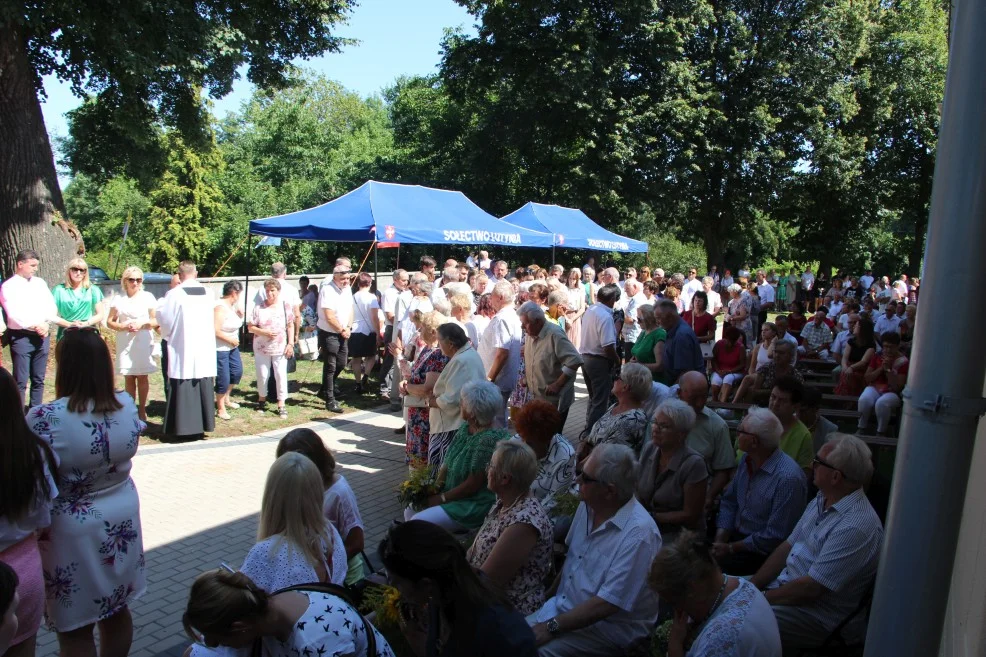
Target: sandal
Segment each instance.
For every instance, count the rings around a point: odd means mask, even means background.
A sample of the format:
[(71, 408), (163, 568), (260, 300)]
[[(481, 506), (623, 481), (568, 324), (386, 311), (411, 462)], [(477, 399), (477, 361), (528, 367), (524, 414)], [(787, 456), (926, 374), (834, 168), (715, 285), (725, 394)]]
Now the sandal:
[(278, 409), (278, 414), (281, 419), (286, 419), (288, 416), (286, 409), (282, 407)]
[(258, 403), (257, 412), (261, 414), (266, 413), (267, 409), (267, 403), (268, 402), (264, 401)]
[(227, 407), (233, 409), (238, 409), (241, 407), (238, 403), (231, 401), (227, 401), (226, 404)]
[(224, 420), (231, 420), (231, 416), (228, 412), (222, 411), (224, 412), (217, 412), (217, 417)]

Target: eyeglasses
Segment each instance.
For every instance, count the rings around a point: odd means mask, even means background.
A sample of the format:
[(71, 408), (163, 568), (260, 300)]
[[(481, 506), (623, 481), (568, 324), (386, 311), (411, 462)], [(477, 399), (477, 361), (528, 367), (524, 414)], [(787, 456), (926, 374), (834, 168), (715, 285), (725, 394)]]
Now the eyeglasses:
[(665, 432), (672, 431), (675, 429), (674, 425), (665, 423), (655, 423), (653, 426), (654, 430)]
[(737, 434), (742, 434), (750, 436), (757, 438), (759, 437), (758, 434), (753, 433), (746, 430), (741, 429), (743, 428), (738, 428), (737, 430)]
[(844, 473), (838, 468), (834, 466), (820, 458), (816, 456), (812, 461), (813, 466), (823, 466), (844, 475)]
[(129, 278), (129, 276), (126, 280), (131, 283), (141, 283), (143, 282), (143, 278)]
[(80, 273), (84, 274), (88, 271), (87, 268), (72, 267), (71, 266), (70, 271), (74, 273)]
[(602, 483), (600, 479), (595, 478), (585, 473), (584, 470), (579, 470), (576, 472), (576, 476), (583, 484), (598, 483)]

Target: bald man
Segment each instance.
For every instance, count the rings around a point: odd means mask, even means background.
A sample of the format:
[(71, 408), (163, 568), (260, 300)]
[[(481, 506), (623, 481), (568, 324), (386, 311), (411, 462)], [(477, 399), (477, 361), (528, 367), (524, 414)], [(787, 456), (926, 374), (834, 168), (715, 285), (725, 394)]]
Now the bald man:
[(715, 500), (727, 485), (736, 466), (736, 462), (730, 439), (729, 429), (725, 420), (706, 405), (709, 389), (708, 380), (704, 374), (694, 371), (689, 371), (682, 374), (678, 380), (679, 388), (678, 395), (680, 399), (692, 407), (696, 414), (696, 421), (686, 440), (686, 445), (701, 454), (706, 463), (710, 478), (710, 484), (706, 500), (706, 511), (712, 509)]

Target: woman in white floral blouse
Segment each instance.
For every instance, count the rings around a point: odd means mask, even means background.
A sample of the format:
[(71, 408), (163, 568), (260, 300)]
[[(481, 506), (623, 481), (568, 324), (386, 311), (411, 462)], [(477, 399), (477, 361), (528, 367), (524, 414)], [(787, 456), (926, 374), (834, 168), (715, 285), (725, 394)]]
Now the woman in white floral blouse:
[(496, 494), (497, 500), (488, 514), (467, 555), (471, 564), (481, 570), (495, 584), (504, 590), (509, 600), (520, 613), (528, 615), (539, 609), (545, 601), (545, 581), (551, 566), (553, 529), (550, 518), (538, 500), (530, 494), (530, 488), (538, 472), (537, 457), (529, 446), (519, 441), (502, 441), (496, 448), (487, 471), (488, 488)]
[(95, 655), (93, 628), (99, 627), (101, 657), (126, 657), (134, 635), (129, 605), (145, 592), (146, 582), (138, 493), (130, 475), (131, 461), (137, 450), (139, 438), (146, 425), (140, 420), (132, 397), (121, 391), (115, 391), (113, 365), (108, 348), (96, 328), (68, 328), (58, 346), (58, 365), (55, 402), (31, 408), (26, 417), (33, 432), (48, 440), (59, 461), (57, 474), (59, 494), (54, 502), (50, 531), (39, 541), (47, 596), (46, 611), (49, 626), (57, 632), (61, 656)]

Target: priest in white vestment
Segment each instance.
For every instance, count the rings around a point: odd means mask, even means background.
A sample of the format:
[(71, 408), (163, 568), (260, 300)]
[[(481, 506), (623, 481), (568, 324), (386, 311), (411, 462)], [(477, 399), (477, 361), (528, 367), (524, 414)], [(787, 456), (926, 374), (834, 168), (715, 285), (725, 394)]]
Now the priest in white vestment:
[(181, 283), (168, 292), (157, 315), (163, 339), (167, 340), (169, 389), (163, 431), (167, 436), (194, 436), (213, 431), (215, 424), (214, 387), (217, 370), (214, 312), (215, 298), (211, 291), (197, 281), (196, 264), (184, 260), (177, 270)]

